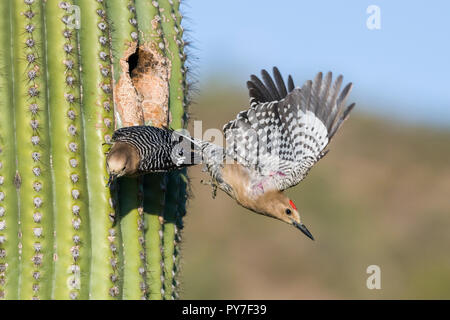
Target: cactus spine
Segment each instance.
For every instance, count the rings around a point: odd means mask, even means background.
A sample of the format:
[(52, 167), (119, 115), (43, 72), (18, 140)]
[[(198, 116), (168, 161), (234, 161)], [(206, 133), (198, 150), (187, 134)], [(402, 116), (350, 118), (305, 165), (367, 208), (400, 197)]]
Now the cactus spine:
[[(177, 297), (177, 274), (179, 259), (179, 229), (185, 211), (186, 185), (185, 172), (152, 175), (137, 179), (123, 179), (116, 190), (105, 187), (108, 177), (104, 159), (115, 127), (134, 124), (162, 125), (170, 120), (170, 126), (175, 129), (183, 127), (186, 99), (184, 59), (179, 1), (123, 0), (11, 0), (0, 2), (0, 10), (5, 14), (0, 23), (0, 175), (0, 299), (169, 299)], [(136, 65), (130, 70), (133, 58)]]

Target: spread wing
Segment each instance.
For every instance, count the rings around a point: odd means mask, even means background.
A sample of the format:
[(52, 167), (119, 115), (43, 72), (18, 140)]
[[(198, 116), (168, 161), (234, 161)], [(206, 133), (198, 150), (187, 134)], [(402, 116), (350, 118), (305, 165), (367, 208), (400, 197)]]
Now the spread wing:
[(331, 139), (347, 117), (355, 104), (346, 107), (345, 103), (352, 87), (351, 82), (341, 91), (343, 77), (339, 76), (333, 83), (331, 71), (324, 76), (319, 72), (313, 81), (306, 81), (302, 88), (293, 88), (293, 81), (289, 80), (288, 91), (278, 71), (274, 68), (275, 85), (265, 70), (262, 74), (265, 84), (253, 75), (249, 85), (251, 106), (248, 110), (240, 112), (235, 120), (229, 122), (224, 128), (227, 144), (227, 155), (242, 165), (252, 170), (254, 178), (252, 186), (256, 192), (272, 189), (284, 190), (297, 184), (305, 177), (312, 166), (326, 154), (326, 148)]

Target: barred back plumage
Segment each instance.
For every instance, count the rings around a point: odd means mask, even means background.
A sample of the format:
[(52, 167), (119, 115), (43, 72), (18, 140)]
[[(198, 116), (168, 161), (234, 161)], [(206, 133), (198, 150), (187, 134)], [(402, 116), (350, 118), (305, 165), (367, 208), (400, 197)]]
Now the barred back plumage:
[(193, 153), (187, 152), (182, 143), (183, 137), (177, 134), (176, 132), (166, 128), (160, 128), (149, 126), (132, 126), (118, 129), (114, 133), (112, 138), (115, 143), (119, 141), (129, 143), (137, 149), (140, 157), (139, 170), (142, 173), (166, 171), (176, 169), (194, 164)]

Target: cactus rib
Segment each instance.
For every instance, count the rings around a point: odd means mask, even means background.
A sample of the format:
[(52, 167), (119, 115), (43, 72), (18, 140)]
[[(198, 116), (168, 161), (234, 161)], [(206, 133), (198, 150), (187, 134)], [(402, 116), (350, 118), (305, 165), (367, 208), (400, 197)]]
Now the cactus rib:
[[(165, 52), (171, 63), (169, 88), (170, 86), (170, 94), (169, 98), (171, 119), (172, 119), (170, 126), (173, 129), (179, 129), (183, 128), (183, 119), (185, 112), (184, 108), (185, 104), (185, 83), (183, 69), (183, 61), (180, 52), (182, 43), (179, 40), (179, 30), (177, 27), (177, 17), (175, 13), (174, 8), (178, 11), (178, 3), (175, 3), (170, 0), (158, 0), (162, 27), (164, 36)], [(180, 181), (181, 172), (174, 172), (169, 174), (169, 178), (164, 215), (165, 222), (163, 231), (164, 263), (164, 295), (165, 299), (175, 299), (176, 293), (173, 276), (175, 264), (177, 260), (176, 235), (179, 231), (177, 227), (178, 215), (180, 211), (178, 202), (180, 198), (179, 188), (185, 187)]]
[[(148, 298), (156, 300), (162, 299), (162, 284), (161, 279), (162, 275), (162, 219), (164, 207), (164, 195), (166, 178), (164, 174), (152, 174), (143, 177), (145, 234), (146, 262), (147, 273), (146, 277), (148, 288)], [(138, 25), (139, 29), (139, 41), (141, 50), (147, 50), (160, 57), (164, 57), (164, 44), (162, 38), (162, 32), (158, 7), (156, 6), (157, 2), (149, 0), (135, 0)], [(150, 124), (154, 119), (145, 119), (146, 124)], [(160, 108), (165, 107), (161, 105)]]
[(115, 212), (112, 196), (107, 185), (107, 175), (105, 161), (106, 146), (98, 147), (110, 141), (114, 126), (112, 108), (111, 60), (110, 55), (109, 41), (102, 41), (109, 38), (109, 34), (104, 1), (77, 0), (76, 4), (80, 7), (81, 15), (81, 29), (79, 33), (81, 71), (82, 101), (85, 142), (85, 157), (90, 159), (86, 163), (87, 184), (89, 191), (89, 219), (94, 222), (90, 224), (91, 248), (90, 299), (111, 299), (119, 296), (118, 271), (117, 238), (118, 230), (114, 223)]
[(53, 265), (53, 226), (51, 162), (48, 146), (49, 140), (48, 112), (47, 107), (46, 64), (44, 45), (44, 35), (42, 5), (42, 1), (14, 1), (14, 27), (13, 31), (14, 43), (14, 81), (16, 132), (18, 173), (22, 179), (19, 189), (19, 213), (21, 241), (19, 252), (21, 261), (20, 266), (19, 299), (48, 299), (51, 295), (51, 280)]
[[(120, 228), (121, 228), (123, 256), (123, 289), (122, 298), (127, 299), (140, 299), (146, 297), (145, 269), (145, 253), (143, 237), (143, 221), (140, 194), (140, 185), (138, 179), (132, 178), (125, 178), (118, 182)], [(124, 73), (130, 70), (124, 70), (120, 63), (122, 59), (128, 59), (133, 49), (135, 49), (137, 44), (138, 34), (134, 1), (124, 0), (108, 2), (108, 18), (112, 27), (111, 33), (112, 47), (115, 59), (113, 61), (113, 73), (115, 88), (120, 88), (117, 85), (121, 79), (128, 79), (129, 75)], [(125, 125), (130, 125), (125, 117), (122, 122)], [(142, 124), (142, 118), (138, 116), (136, 121)], [(127, 81), (128, 85), (131, 85), (131, 81)]]
[(161, 219), (163, 215), (165, 200), (166, 178), (164, 174), (158, 174), (149, 175), (144, 177), (144, 189), (145, 193), (144, 197), (145, 227), (146, 256), (147, 270), (148, 298), (152, 300), (158, 300), (162, 299), (162, 285), (161, 278), (163, 274), (162, 271), (162, 257), (161, 255), (163, 251), (162, 244), (162, 230)]
[[(51, 127), (51, 149), (53, 164), (54, 196), (55, 222), (55, 236), (56, 246), (53, 297), (65, 299), (88, 298), (88, 284), (90, 246), (88, 218), (88, 195), (85, 176), (81, 119), (78, 49), (76, 30), (69, 25), (68, 8), (72, 5), (72, 1), (66, 1), (63, 5), (57, 1), (48, 1), (45, 5), (45, 13), (47, 17), (46, 22), (48, 69), (50, 76), (48, 80), (49, 104)], [(79, 163), (75, 167), (71, 163)]]
[(12, 49), (11, 24), (12, 20), (11, 13), (11, 1), (0, 1), (0, 9), (5, 15), (0, 21), (0, 111), (1, 115), (0, 120), (0, 228), (0, 299), (17, 299), (18, 295), (17, 284), (19, 275), (18, 236), (18, 206), (16, 189), (13, 183), (16, 172), (16, 148), (15, 143), (14, 122), (10, 120), (14, 118), (14, 109), (11, 107), (14, 102), (13, 93), (12, 70)]
[(143, 124), (158, 126), (170, 125), (172, 129), (182, 128), (186, 119), (187, 92), (183, 35), (178, 0), (17, 0), (0, 2), (0, 11), (5, 14), (0, 23), (0, 174), (0, 299), (178, 299), (178, 277), (182, 218), (185, 213), (187, 180), (186, 170), (121, 179), (109, 189), (107, 183), (106, 156), (114, 129), (124, 126)]

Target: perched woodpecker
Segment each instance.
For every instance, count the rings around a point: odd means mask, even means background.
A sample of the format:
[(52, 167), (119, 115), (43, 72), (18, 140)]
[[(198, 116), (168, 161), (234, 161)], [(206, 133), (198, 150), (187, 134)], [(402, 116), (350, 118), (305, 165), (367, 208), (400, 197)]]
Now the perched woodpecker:
[(343, 77), (339, 76), (333, 83), (331, 71), (324, 76), (319, 72), (313, 81), (307, 81), (301, 88), (295, 87), (291, 75), (288, 79), (287, 88), (279, 71), (275, 66), (273, 70), (273, 79), (266, 70), (262, 70), (262, 81), (253, 74), (247, 83), (250, 97), (250, 108), (239, 113), (236, 118), (225, 125), (223, 129), (226, 140), (226, 149), (212, 143), (191, 139), (202, 151), (203, 161), (212, 178), (210, 182), (213, 186), (213, 195), (217, 186), (244, 207), (254, 212), (281, 220), (298, 228), (307, 236), (313, 240), (312, 235), (302, 222), (299, 212), (293, 201), (286, 196), (283, 191), (297, 184), (305, 178), (311, 167), (327, 153), (326, 147), (355, 105), (344, 106), (352, 87), (351, 82), (341, 90)]
[(107, 168), (109, 175), (108, 186), (117, 178), (124, 176), (134, 177), (148, 173), (167, 171), (177, 169), (194, 164), (195, 159), (193, 151), (184, 152), (186, 149), (182, 143), (184, 137), (180, 135), (176, 132), (166, 128), (160, 128), (149, 126), (133, 126), (121, 128), (115, 131), (112, 137), (113, 144), (107, 155)]

